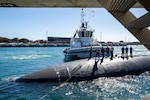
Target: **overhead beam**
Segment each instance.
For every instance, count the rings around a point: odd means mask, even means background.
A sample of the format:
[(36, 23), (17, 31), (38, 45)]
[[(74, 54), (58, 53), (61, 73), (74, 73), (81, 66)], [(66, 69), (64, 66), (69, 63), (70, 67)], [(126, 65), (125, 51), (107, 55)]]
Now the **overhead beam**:
[(110, 6), (109, 6), (108, 10), (112, 12), (122, 12), (120, 13), (127, 12), (136, 2), (136, 0), (111, 0)]
[(139, 29), (148, 27), (149, 25), (150, 27), (150, 13), (148, 13), (143, 16), (133, 21), (126, 25), (124, 26), (127, 28), (135, 28)]
[[(77, 7), (82, 8), (80, 7), (91, 8), (99, 8), (104, 7), (96, 0), (0, 0), (0, 7)], [(132, 7), (136, 8), (143, 7), (138, 3), (137, 3)]]
[[(135, 29), (127, 28), (129, 32), (130, 31), (141, 43), (147, 43), (142, 45), (145, 45), (146, 48), (150, 50), (150, 44), (146, 44), (150, 42), (150, 38), (149, 34), (150, 36), (150, 32), (147, 28), (139, 29)], [(111, 13), (124, 27), (125, 25), (133, 20), (136, 20), (136, 18), (129, 10), (128, 12), (124, 14), (120, 13)]]
[(138, 0), (139, 3), (143, 6), (144, 6), (145, 9), (149, 12), (150, 12), (150, 0)]
[(15, 7), (96, 7), (94, 8), (99, 7), (103, 7), (96, 1), (98, 0), (0, 0), (0, 6), (2, 7), (6, 7), (12, 4), (13, 5), (15, 5)]
[[(136, 18), (130, 11), (128, 11), (125, 13), (121, 13), (117, 12), (109, 11), (109, 7), (108, 4), (110, 4), (110, 0), (98, 0), (100, 4), (110, 12), (120, 23), (124, 26), (133, 21), (137, 19)], [(127, 28), (129, 32), (130, 31), (141, 43), (146, 43), (150, 42), (150, 37), (149, 34), (150, 36), (150, 32), (147, 28), (139, 29), (133, 29)], [(150, 50), (150, 44), (143, 44), (146, 48)]]

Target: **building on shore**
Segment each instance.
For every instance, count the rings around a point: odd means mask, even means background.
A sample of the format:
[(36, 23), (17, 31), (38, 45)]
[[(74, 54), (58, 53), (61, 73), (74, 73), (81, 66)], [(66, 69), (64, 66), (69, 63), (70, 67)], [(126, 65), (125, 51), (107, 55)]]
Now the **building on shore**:
[(53, 43), (60, 44), (58, 43), (63, 44), (70, 44), (70, 39), (72, 38), (62, 37), (48, 37), (48, 43)]

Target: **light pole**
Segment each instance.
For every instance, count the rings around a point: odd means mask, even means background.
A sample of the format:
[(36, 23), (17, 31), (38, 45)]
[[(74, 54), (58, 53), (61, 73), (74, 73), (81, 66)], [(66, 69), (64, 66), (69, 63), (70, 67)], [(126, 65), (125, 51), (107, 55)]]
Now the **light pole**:
[(102, 32), (100, 32), (100, 40), (102, 43)]
[(46, 30), (46, 38), (48, 44), (48, 32)]

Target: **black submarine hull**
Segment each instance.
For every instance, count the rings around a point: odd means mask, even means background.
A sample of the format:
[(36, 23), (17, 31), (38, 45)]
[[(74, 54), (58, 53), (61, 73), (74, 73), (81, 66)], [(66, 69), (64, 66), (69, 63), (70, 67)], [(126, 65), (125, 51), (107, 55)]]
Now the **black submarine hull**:
[(105, 59), (100, 58), (96, 58), (86, 59), (69, 62), (62, 64), (54, 66), (51, 66), (45, 69), (35, 72), (32, 73), (19, 78), (19, 79), (16, 80), (16, 82), (76, 82), (80, 81), (91, 80), (101, 77), (115, 77), (129, 75), (137, 75), (150, 70), (150, 55), (140, 55), (142, 56), (137, 56), (126, 58), (116, 57), (112, 59), (114, 60), (110, 60), (110, 58), (103, 58)]

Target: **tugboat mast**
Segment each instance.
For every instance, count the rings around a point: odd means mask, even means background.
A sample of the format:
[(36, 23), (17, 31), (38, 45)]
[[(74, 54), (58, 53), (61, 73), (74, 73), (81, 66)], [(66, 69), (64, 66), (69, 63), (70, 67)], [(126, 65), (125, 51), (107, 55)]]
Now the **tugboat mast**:
[(81, 23), (84, 24), (84, 18), (85, 14), (84, 13), (84, 9), (82, 7), (81, 14)]

